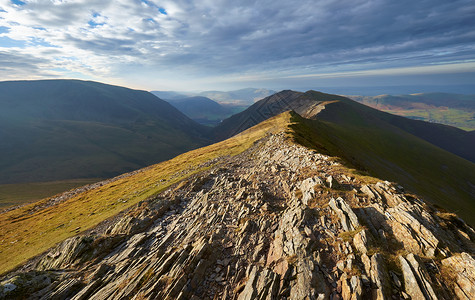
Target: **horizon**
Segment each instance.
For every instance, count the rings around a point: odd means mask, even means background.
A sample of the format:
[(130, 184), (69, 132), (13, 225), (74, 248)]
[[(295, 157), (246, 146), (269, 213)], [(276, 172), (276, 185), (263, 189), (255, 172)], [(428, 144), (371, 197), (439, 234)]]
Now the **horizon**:
[(468, 95), (475, 95), (475, 85), (440, 85), (436, 86), (426, 85), (404, 85), (382, 86), (328, 86), (297, 88), (287, 88), (275, 89), (264, 87), (255, 87), (250, 86), (232, 89), (187, 90), (170, 90), (149, 89), (136, 88), (124, 85), (107, 82), (88, 79), (66, 78), (56, 78), (54, 79), (20, 79), (4, 80), (0, 82), (17, 82), (40, 81), (65, 80), (75, 80), (89, 82), (95, 82), (108, 85), (113, 85), (137, 90), (141, 90), (149, 92), (163, 92), (182, 93), (186, 95), (195, 96), (202, 93), (211, 92), (232, 92), (250, 89), (258, 90), (262, 89), (277, 92), (285, 90), (291, 90), (299, 92), (304, 92), (313, 90), (329, 94), (334, 94), (346, 96), (365, 96), (394, 95), (408, 95), (422, 93), (442, 93)]
[(453, 89), (459, 86), (473, 87), (475, 80), (475, 4), (462, 0), (449, 2), (434, 0), (421, 3), (380, 1), (327, 1), (319, 4), (309, 0), (296, 4), (279, 1), (268, 4), (254, 1), (242, 3), (199, 3), (191, 1), (87, 1), (83, 0), (60, 1), (0, 0), (0, 74), (3, 80), (27, 80), (67, 78), (96, 81), (150, 91), (155, 90), (189, 91), (194, 90), (235, 90), (251, 86), (275, 90), (289, 89), (300, 90), (323, 88), (418, 86)]

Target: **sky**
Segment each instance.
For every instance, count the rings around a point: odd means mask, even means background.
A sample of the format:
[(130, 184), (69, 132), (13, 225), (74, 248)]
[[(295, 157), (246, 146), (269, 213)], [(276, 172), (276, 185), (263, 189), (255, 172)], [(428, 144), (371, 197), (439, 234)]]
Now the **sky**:
[(164, 0), (0, 0), (0, 80), (9, 80), (71, 78), (90, 80), (148, 90), (227, 90), (248, 87), (258, 87), (274, 89), (317, 89), (321, 86), (335, 87), (419, 85), (423, 86), (462, 85), (475, 86), (475, 1), (471, 0), (294, 0), (243, 0), (239, 1), (223, 0)]

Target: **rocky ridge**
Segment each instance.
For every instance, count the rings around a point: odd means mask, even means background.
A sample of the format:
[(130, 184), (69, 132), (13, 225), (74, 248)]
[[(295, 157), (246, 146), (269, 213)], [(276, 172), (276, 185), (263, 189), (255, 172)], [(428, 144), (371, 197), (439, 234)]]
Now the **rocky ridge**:
[(92, 232), (66, 240), (38, 259), (0, 279), (0, 298), (65, 299), (364, 299), (475, 299), (475, 231), (456, 216), (431, 207), (396, 184), (358, 175), (340, 164), (336, 158), (329, 157), (295, 144), (284, 132), (269, 135), (238, 156), (223, 159), (207, 170), (192, 176), (162, 193), (139, 204), (117, 220)]

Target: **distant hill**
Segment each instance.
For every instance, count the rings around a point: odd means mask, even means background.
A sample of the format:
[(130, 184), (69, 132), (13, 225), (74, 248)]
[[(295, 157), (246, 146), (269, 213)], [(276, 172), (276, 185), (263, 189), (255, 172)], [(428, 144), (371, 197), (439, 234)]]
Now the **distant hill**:
[(219, 123), (224, 119), (230, 117), (234, 112), (228, 107), (223, 106), (214, 101), (210, 99), (205, 97), (196, 96), (194, 97), (190, 97), (179, 99), (167, 99), (166, 101), (171, 104), (187, 116), (192, 119), (201, 124), (206, 125), (215, 125)]
[(166, 91), (151, 91), (151, 93), (164, 100), (176, 100), (191, 97), (199, 96), (208, 98), (222, 105), (246, 107), (253, 104), (257, 101), (271, 95), (275, 93), (275, 91), (261, 88), (245, 88), (237, 90), (229, 91), (214, 91), (192, 92)]
[(445, 93), (418, 93), (420, 94), (402, 95), (356, 96), (347, 96), (350, 98), (364, 104), (377, 109), (410, 118), (449, 125), (458, 127), (467, 130), (475, 130), (475, 95), (465, 95)]
[(74, 178), (109, 177), (168, 159), (186, 151), (206, 144), (205, 133), (206, 129), (184, 115), (171, 105), (148, 92), (129, 89), (95, 82), (74, 80), (43, 80), (39, 81), (20, 81), (0, 82), (0, 163), (0, 183), (9, 183), (56, 180)]

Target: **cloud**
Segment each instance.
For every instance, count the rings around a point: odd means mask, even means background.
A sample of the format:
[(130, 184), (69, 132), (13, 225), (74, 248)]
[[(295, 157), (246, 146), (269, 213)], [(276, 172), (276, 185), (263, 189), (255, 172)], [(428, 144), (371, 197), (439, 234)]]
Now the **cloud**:
[[(25, 75), (28, 69), (50, 76), (75, 73), (94, 78), (119, 77), (126, 78), (133, 72), (136, 79), (142, 74), (147, 77), (154, 76), (158, 80), (172, 77), (189, 79), (206, 77), (246, 75), (257, 76), (273, 75), (296, 76), (308, 74), (422, 67), (434, 64), (460, 62), (475, 57), (475, 2), (468, 0), (441, 1), (339, 0), (316, 1), (312, 0), (289, 1), (277, 0), (249, 1), (207, 0), (203, 1), (101, 0), (24, 0), (22, 6), (6, 0), (0, 0), (0, 51), (4, 54), (2, 66), (15, 65), (15, 60), (26, 62), (16, 64), (16, 68), (1, 67), (0, 73), (4, 78)], [(7, 47), (1, 44), (2, 37), (21, 42), (22, 47)]]

